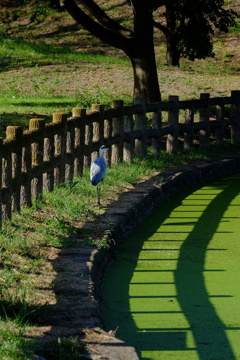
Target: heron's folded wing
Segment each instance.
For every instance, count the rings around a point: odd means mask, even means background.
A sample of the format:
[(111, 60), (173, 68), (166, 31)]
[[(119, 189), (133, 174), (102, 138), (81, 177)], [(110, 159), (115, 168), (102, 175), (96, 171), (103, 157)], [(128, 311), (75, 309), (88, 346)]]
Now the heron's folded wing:
[(92, 180), (92, 178), (100, 173), (100, 166), (98, 165), (94, 162), (95, 163), (92, 163), (90, 171), (90, 177)]
[(105, 171), (106, 165), (105, 160), (102, 158), (98, 158), (91, 164), (90, 175), (90, 179), (91, 177), (91, 181), (93, 177), (101, 173), (101, 172), (106, 173), (106, 169)]

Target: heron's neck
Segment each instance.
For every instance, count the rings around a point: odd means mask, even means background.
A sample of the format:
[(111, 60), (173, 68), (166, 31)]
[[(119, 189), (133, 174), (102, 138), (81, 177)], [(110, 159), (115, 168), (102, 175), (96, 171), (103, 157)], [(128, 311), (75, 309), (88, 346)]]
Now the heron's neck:
[(105, 151), (101, 150), (99, 152), (99, 157), (104, 158), (104, 152)]

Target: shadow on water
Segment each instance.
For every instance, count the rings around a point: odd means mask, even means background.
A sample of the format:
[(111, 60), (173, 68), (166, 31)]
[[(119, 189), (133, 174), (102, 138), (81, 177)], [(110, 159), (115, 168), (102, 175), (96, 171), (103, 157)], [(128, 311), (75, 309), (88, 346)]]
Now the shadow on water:
[[(197, 355), (193, 359), (208, 360), (232, 360), (236, 359), (226, 334), (226, 327), (219, 317), (213, 304), (205, 284), (204, 274), (209, 271), (225, 272), (224, 265), (220, 268), (209, 270), (205, 269), (205, 263), (207, 251), (215, 249), (209, 249), (209, 244), (220, 223), (224, 221), (223, 216), (229, 205), (239, 193), (239, 177), (230, 176), (213, 181), (207, 185), (214, 183), (220, 191), (208, 204), (198, 217), (191, 231), (172, 260), (176, 261), (175, 270), (164, 269), (164, 258), (153, 257), (150, 262), (155, 262), (160, 265), (155, 266), (154, 270), (141, 268), (138, 263), (145, 259), (139, 259), (144, 242), (149, 239), (170, 216), (176, 207), (180, 206), (185, 198), (206, 184), (199, 185), (183, 191), (158, 209), (135, 230), (122, 244), (114, 260), (110, 265), (105, 277), (102, 294), (103, 299), (102, 308), (102, 314), (107, 330), (119, 327), (117, 336), (136, 348), (140, 358), (146, 360), (153, 360), (149, 357), (141, 357), (141, 352), (186, 351), (181, 359), (187, 358), (188, 349), (194, 351)], [(161, 275), (170, 273), (174, 275), (168, 282), (162, 282), (156, 281), (156, 290), (159, 284), (168, 284), (175, 286), (176, 292), (169, 301), (177, 300), (180, 306), (179, 311), (172, 311), (174, 318), (183, 314), (189, 325), (181, 328), (177, 322), (175, 326), (164, 325), (160, 321), (159, 328), (150, 325), (151, 321), (147, 320), (146, 327), (139, 328), (135, 321), (135, 315), (139, 312), (140, 316), (149, 316), (153, 319), (163, 312), (166, 316), (170, 311), (161, 311), (161, 300), (170, 296), (156, 291), (156, 295), (147, 292), (146, 286), (155, 284), (154, 277), (156, 273)], [(139, 282), (132, 282), (133, 277), (136, 273), (145, 275), (140, 282), (145, 289), (142, 293), (129, 295), (130, 286)], [(194, 339), (194, 346), (189, 348), (186, 341), (187, 331), (191, 331)], [(159, 305), (155, 312), (149, 304), (153, 298), (159, 298)], [(139, 298), (143, 305), (138, 304), (138, 311), (130, 305), (133, 298)], [(180, 240), (161, 240), (161, 231), (156, 241), (176, 243)], [(186, 217), (183, 225), (194, 223)], [(232, 297), (228, 294), (223, 295), (217, 295), (213, 297)], [(223, 251), (227, 249), (217, 249)]]
[[(226, 329), (210, 300), (208, 292), (205, 285), (204, 276), (204, 268), (206, 252), (213, 235), (217, 230), (219, 224), (226, 210), (231, 202), (239, 192), (239, 187), (234, 185), (230, 178), (228, 185), (214, 198), (202, 214), (194, 228), (181, 247), (177, 268), (175, 272), (175, 280), (177, 292), (177, 298), (186, 317), (191, 325), (191, 329), (193, 333), (196, 345), (196, 349), (201, 360), (216, 359), (226, 359), (230, 360), (235, 358), (225, 332)], [(194, 255), (194, 270), (191, 265), (188, 261), (189, 255), (189, 251), (198, 237), (199, 231), (206, 236), (201, 236), (201, 243)], [(224, 271), (223, 269), (207, 270), (208, 271)], [(204, 226), (206, 231), (203, 232)]]

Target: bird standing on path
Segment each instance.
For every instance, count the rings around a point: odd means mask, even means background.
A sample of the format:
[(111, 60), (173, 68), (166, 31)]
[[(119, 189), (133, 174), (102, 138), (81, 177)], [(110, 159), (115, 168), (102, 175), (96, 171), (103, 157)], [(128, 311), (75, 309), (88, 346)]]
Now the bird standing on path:
[(108, 150), (109, 149), (104, 146), (106, 145), (102, 145), (99, 150), (99, 157), (91, 164), (90, 173), (90, 178), (92, 185), (97, 186), (97, 189), (98, 203), (100, 206), (100, 193), (101, 187), (100, 182), (105, 178), (106, 174), (107, 166), (106, 162), (104, 158), (104, 154), (106, 150)]

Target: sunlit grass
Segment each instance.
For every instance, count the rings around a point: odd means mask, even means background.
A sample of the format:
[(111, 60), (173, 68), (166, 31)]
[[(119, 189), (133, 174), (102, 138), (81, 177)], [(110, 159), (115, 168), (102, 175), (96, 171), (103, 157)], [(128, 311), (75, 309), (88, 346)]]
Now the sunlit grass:
[(32, 359), (36, 348), (34, 343), (32, 341), (24, 339), (23, 335), (24, 333), (25, 327), (20, 326), (17, 321), (11, 321), (10, 319), (2, 320), (1, 318), (0, 329), (0, 356), (2, 360), (21, 360)]

